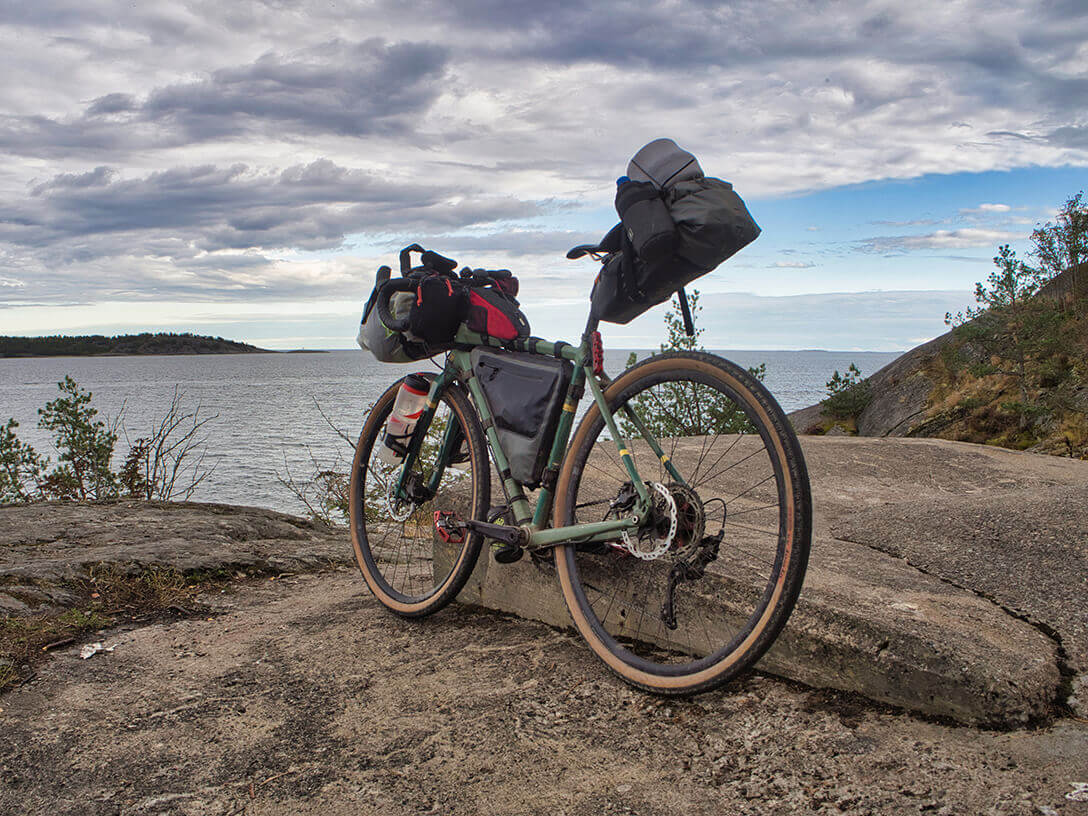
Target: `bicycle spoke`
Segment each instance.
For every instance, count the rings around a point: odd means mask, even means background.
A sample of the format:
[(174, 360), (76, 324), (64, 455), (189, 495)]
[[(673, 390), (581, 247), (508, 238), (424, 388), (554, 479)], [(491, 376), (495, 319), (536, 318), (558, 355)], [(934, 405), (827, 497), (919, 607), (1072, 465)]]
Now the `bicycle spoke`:
[[(769, 596), (768, 589), (777, 573), (782, 522), (780, 487), (772, 451), (750, 418), (761, 414), (737, 402), (732, 391), (716, 385), (717, 381), (663, 367), (660, 373), (623, 393), (623, 402), (631, 411), (614, 409), (619, 432), (626, 437), (636, 468), (647, 467), (653, 451), (639, 427), (648, 432), (685, 480), (686, 488), (678, 486), (658, 455), (650, 471), (660, 481), (655, 490), (671, 490), (676, 508), (648, 512), (650, 523), (658, 526), (629, 534), (653, 542), (662, 530), (682, 530), (667, 519), (656, 523), (654, 512), (684, 512), (689, 535), (679, 534), (663, 553), (646, 558), (572, 551), (571, 579), (582, 582), (587, 610), (605, 635), (608, 650), (626, 664), (669, 667), (682, 673), (713, 658), (755, 623)], [(616, 500), (619, 488), (631, 480), (613, 442), (606, 438), (603, 419), (596, 418), (594, 428), (579, 444), (577, 499), (572, 505), (574, 514)], [(714, 554), (696, 571), (689, 565), (713, 541)], [(647, 557), (656, 545), (645, 544)]]

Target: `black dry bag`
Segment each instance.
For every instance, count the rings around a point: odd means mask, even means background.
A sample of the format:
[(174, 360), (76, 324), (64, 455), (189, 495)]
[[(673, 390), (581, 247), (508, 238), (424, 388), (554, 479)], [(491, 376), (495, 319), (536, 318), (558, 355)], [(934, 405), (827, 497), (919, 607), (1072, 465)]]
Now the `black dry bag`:
[(655, 266), (670, 259), (675, 251), (676, 241), (676, 226), (667, 206), (658, 189), (652, 182), (640, 182), (620, 179), (614, 203), (626, 234), (638, 258), (648, 265)]

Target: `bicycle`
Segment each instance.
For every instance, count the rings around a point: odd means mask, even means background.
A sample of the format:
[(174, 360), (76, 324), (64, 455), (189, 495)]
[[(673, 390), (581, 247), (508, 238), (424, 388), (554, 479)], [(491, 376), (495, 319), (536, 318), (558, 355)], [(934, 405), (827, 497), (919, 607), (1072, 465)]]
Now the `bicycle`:
[[(531, 337), (500, 343), (461, 327), (439, 373), (428, 375), (430, 393), (402, 461), (390, 466), (379, 458), (383, 430), (402, 381), (393, 384), (373, 405), (358, 440), (350, 481), (350, 527), (357, 562), (371, 591), (386, 608), (404, 617), (425, 617), (449, 604), (468, 581), (486, 538), (496, 543), (500, 563), (525, 553), (544, 561), (550, 553), (574, 626), (595, 653), (627, 683), (664, 695), (694, 694), (718, 687), (753, 665), (780, 634), (799, 596), (811, 540), (811, 498), (805, 463), (797, 438), (777, 402), (753, 375), (724, 358), (704, 352), (668, 352), (652, 355), (611, 380), (605, 373), (597, 319), (591, 311), (579, 345)], [(549, 453), (534, 503), (512, 474), (485, 392), (471, 365), (473, 348), (495, 348), (570, 361), (573, 367), (554, 432), (544, 444)], [(384, 324), (397, 324), (386, 303), (398, 282), (389, 281), (376, 301)], [(506, 502), (492, 509), (489, 449)], [(587, 390), (593, 401), (575, 429), (576, 409)], [(568, 252), (600, 258), (599, 247), (585, 245)]]

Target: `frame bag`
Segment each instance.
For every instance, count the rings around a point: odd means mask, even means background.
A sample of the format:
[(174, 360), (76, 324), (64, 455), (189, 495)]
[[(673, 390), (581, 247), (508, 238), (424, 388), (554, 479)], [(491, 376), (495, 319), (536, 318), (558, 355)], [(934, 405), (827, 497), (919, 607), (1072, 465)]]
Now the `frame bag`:
[(511, 477), (529, 488), (538, 487), (550, 451), (546, 444), (553, 437), (573, 370), (573, 364), (569, 361), (525, 353), (499, 351), (476, 347), (470, 354), (473, 373), (484, 393), (501, 446), (507, 457)]

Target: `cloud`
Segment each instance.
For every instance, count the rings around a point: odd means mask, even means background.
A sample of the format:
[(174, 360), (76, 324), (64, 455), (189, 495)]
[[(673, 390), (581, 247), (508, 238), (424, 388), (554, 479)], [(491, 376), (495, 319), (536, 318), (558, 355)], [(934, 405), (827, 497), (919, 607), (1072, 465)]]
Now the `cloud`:
[(963, 228), (954, 230), (938, 230), (930, 234), (902, 236), (883, 236), (870, 238), (860, 242), (859, 247), (865, 251), (882, 253), (934, 249), (946, 250), (979, 247), (992, 247), (1002, 243), (1022, 239), (1024, 235), (997, 230), (976, 228)]
[[(944, 313), (960, 311), (974, 302), (970, 291), (921, 290), (807, 294), (781, 297), (758, 296), (745, 293), (701, 293), (700, 325), (707, 330), (703, 338), (708, 348), (805, 349), (820, 348), (833, 349), (904, 350), (917, 345), (919, 337), (929, 339), (945, 332)], [(653, 333), (660, 325), (660, 308), (624, 327), (608, 326), (606, 331), (609, 345), (644, 347), (655, 343)]]
[(143, 100), (131, 94), (114, 91), (97, 97), (75, 116), (54, 118), (37, 114), (0, 117), (0, 148), (28, 156), (56, 157), (76, 148), (91, 153), (126, 155), (135, 149), (159, 149), (260, 135), (269, 138), (320, 133), (354, 137), (377, 135), (392, 137), (410, 135), (415, 117), (426, 111), (440, 94), (449, 56), (447, 47), (424, 42), (390, 44), (379, 37), (357, 42), (329, 41), (286, 55), (269, 51), (250, 63), (218, 69), (197, 80), (177, 82), (153, 89)]
[(1060, 127), (1050, 132), (1046, 137), (1046, 141), (1055, 145), (1081, 150), (1088, 150), (1088, 125), (1080, 124)]
[(974, 208), (962, 208), (959, 210), (960, 214), (969, 216), (976, 215), (983, 215), (1007, 213), (1012, 209), (1009, 205), (998, 203), (983, 203)]
[[(42, 0), (5, 9), (0, 106), (0, 257), (6, 277), (26, 283), (18, 295), (48, 301), (111, 296), (245, 298), (347, 291), (347, 280), (388, 248), (423, 235), (488, 258), (519, 259), (540, 278), (553, 273), (543, 255), (596, 237), (613, 222), (610, 186), (633, 151), (668, 128), (713, 174), (732, 180), (748, 201), (923, 174), (1088, 164), (1082, 46), (1088, 39), (1088, 9), (1072, 0), (1033, 7), (1007, 0), (905, 5), (876, 0), (807, 4), (778, 0), (639, 4), (479, 0), (335, 4), (314, 0), (209, 3)], [(888, 252), (992, 246), (1012, 234), (963, 228), (915, 236), (871, 238), (861, 249)]]
[[(273, 256), (286, 252), (332, 250), (343, 246), (349, 235), (394, 236), (397, 246), (410, 242), (410, 237), (539, 216), (542, 205), (469, 188), (397, 183), (371, 172), (347, 168), (324, 159), (274, 172), (242, 165), (181, 167), (129, 179), (107, 166), (82, 174), (62, 174), (35, 186), (27, 199), (0, 205), (0, 243), (11, 247), (12, 263), (35, 270), (28, 296), (65, 298), (75, 282), (82, 293), (104, 297), (133, 294), (265, 296), (282, 292), (272, 271)], [(312, 280), (311, 293), (343, 283), (330, 274), (327, 280)], [(305, 289), (304, 280), (280, 282)]]
[(815, 262), (793, 261), (777, 261), (768, 265), (772, 268), (804, 269), (808, 268), (812, 268), (816, 266)]

